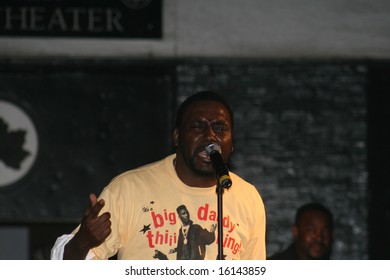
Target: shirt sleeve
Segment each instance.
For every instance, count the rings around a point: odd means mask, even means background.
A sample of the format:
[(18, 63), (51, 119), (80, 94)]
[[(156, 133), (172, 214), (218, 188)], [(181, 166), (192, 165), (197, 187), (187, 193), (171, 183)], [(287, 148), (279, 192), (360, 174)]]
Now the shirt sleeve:
[(250, 232), (251, 237), (240, 259), (247, 260), (266, 260), (266, 246), (265, 242), (266, 238), (265, 239), (266, 231), (266, 214), (264, 204), (262, 199), (259, 194), (254, 193), (253, 195), (254, 201), (252, 201), (252, 208), (254, 212), (252, 217), (254, 217), (252, 229), (251, 234)]
[[(68, 242), (72, 239), (74, 235), (72, 234), (66, 234), (57, 238), (57, 239), (51, 250), (51, 255), (50, 259), (53, 260), (63, 260), (64, 248)], [(95, 256), (91, 250), (87, 253), (86, 260), (90, 260), (94, 258)]]

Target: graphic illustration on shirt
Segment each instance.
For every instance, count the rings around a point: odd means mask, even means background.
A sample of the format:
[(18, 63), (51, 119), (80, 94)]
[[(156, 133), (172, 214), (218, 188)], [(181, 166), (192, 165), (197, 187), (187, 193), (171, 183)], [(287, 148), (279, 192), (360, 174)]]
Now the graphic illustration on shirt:
[[(144, 207), (143, 212), (149, 212), (152, 220), (151, 224), (144, 225), (140, 231), (145, 237), (149, 248), (153, 249), (153, 259), (168, 260), (170, 255), (176, 254), (176, 260), (204, 260), (206, 255), (207, 246), (219, 243), (216, 236), (217, 222), (217, 213), (211, 209), (207, 203), (199, 207), (195, 217), (200, 221), (212, 223), (206, 228), (195, 222), (191, 219), (190, 213), (185, 204), (177, 207), (175, 211), (168, 212), (165, 208), (163, 213), (156, 213), (153, 208)], [(227, 229), (223, 242), (223, 246), (230, 250), (233, 255), (237, 254), (242, 246), (242, 242), (237, 236), (234, 238), (232, 233), (239, 225), (232, 222), (230, 216), (223, 217), (223, 227)], [(165, 252), (157, 248), (162, 245), (166, 245), (171, 248)], [(181, 225), (178, 231), (177, 228), (179, 222)], [(216, 255), (214, 259), (218, 259)]]

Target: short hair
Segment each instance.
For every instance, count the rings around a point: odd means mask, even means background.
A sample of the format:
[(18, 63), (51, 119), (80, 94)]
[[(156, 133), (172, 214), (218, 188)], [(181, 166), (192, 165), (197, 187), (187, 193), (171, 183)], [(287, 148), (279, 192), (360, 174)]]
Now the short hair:
[(298, 225), (304, 213), (311, 211), (317, 211), (322, 213), (326, 215), (329, 221), (330, 225), (330, 226), (333, 230), (333, 215), (329, 209), (323, 205), (319, 203), (308, 203), (303, 205), (297, 210), (295, 218), (295, 225)]
[(188, 213), (188, 211), (185, 205), (181, 205), (179, 206), (178, 206), (176, 210), (179, 215), (179, 212), (182, 210), (186, 210)]
[(232, 129), (234, 128), (234, 115), (232, 110), (228, 102), (220, 95), (213, 91), (207, 90), (205, 91), (200, 91), (189, 97), (182, 103), (178, 109), (176, 116), (175, 124), (175, 128), (179, 128), (181, 126), (183, 117), (184, 114), (190, 105), (196, 102), (208, 100), (215, 101), (220, 103), (225, 107), (227, 108), (230, 118)]

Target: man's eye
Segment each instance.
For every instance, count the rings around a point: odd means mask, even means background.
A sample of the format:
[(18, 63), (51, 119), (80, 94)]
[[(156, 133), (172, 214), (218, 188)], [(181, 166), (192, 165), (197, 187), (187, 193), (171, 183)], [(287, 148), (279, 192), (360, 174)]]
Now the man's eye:
[(216, 132), (224, 132), (228, 131), (228, 127), (226, 125), (216, 124), (214, 125), (213, 126), (213, 130)]
[(199, 122), (194, 122), (196, 123), (192, 123), (190, 127), (190, 128), (195, 130), (199, 130), (201, 131), (205, 129), (206, 125), (205, 123)]
[[(210, 124), (205, 122), (193, 122), (192, 124), (191, 122), (190, 129), (191, 129), (195, 131), (203, 131), (209, 128), (210, 126)], [(223, 133), (229, 131), (228, 125), (215, 123), (216, 124), (211, 124), (211, 126), (212, 130), (216, 133)]]

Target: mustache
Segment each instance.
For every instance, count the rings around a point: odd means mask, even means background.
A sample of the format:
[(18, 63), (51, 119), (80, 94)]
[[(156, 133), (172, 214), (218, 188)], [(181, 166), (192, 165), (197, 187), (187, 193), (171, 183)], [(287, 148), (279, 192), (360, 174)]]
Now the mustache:
[(205, 151), (206, 147), (210, 144), (212, 143), (207, 143), (203, 144), (203, 143), (199, 145), (195, 148), (194, 153), (195, 154), (197, 154), (201, 152)]

